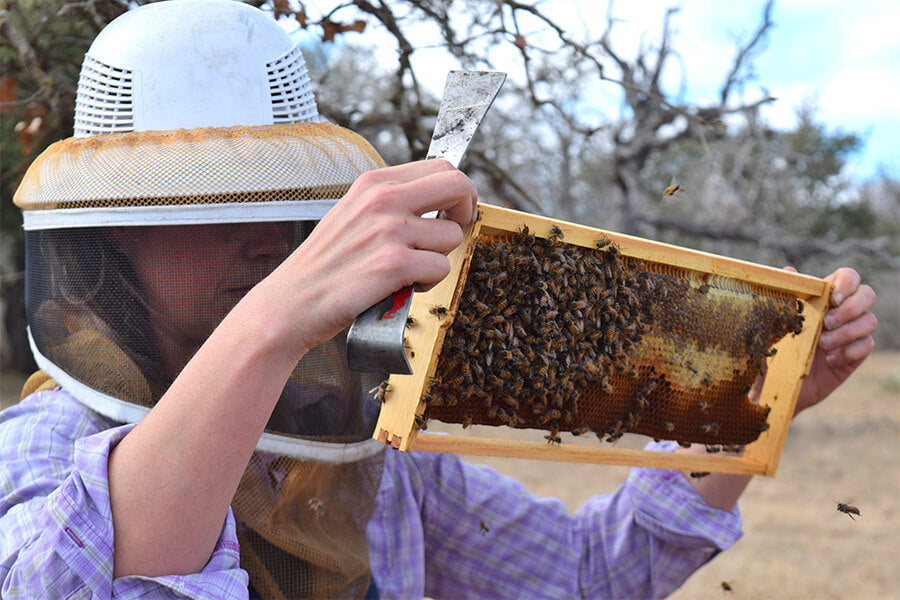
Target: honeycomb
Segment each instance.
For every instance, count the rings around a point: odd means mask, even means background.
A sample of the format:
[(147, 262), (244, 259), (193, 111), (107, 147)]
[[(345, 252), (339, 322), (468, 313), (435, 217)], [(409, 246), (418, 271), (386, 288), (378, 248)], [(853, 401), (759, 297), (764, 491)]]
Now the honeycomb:
[(768, 407), (753, 403), (747, 393), (765, 369), (766, 359), (776, 351), (771, 347), (786, 335), (802, 331), (802, 303), (790, 295), (729, 278), (700, 273), (623, 256), (616, 244), (601, 236), (594, 249), (564, 243), (561, 230), (554, 228), (547, 239), (530, 234), (526, 226), (521, 232), (478, 237), (456, 313), (444, 339), (436, 369), (422, 399), (426, 407), (420, 427), (430, 418), (452, 423), (491, 425), (546, 430), (549, 443), (562, 443), (561, 433), (591, 434), (612, 443), (628, 432), (689, 444), (704, 443), (710, 451), (735, 450), (757, 439), (767, 428)]

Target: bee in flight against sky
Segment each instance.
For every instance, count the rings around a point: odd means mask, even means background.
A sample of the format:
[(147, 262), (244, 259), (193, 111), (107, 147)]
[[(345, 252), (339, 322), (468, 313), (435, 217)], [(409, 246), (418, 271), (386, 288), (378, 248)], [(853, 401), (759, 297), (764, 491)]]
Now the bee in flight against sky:
[(675, 183), (673, 179), (673, 183), (666, 187), (664, 191), (664, 197), (673, 197), (677, 195), (682, 192), (686, 191), (684, 187), (679, 184)]
[(847, 514), (852, 520), (855, 520), (854, 514), (858, 516), (860, 515), (859, 509), (855, 506), (838, 502), (837, 505), (837, 511)]

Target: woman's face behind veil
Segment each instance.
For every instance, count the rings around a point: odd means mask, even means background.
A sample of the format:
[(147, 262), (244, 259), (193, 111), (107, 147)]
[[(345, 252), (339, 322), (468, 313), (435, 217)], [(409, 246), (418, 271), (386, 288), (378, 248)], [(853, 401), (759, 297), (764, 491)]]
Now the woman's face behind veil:
[(295, 244), (294, 223), (242, 223), (236, 224), (182, 225), (115, 228), (111, 237), (131, 263), (149, 313), (155, 343), (168, 367), (180, 370), (235, 304), (289, 255)]

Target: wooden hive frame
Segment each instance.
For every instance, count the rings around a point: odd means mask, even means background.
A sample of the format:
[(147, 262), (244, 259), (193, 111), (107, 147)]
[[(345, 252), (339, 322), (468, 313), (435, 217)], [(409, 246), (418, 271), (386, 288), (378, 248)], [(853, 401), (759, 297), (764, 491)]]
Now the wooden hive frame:
[[(413, 375), (392, 375), (374, 434), (374, 438), (401, 451), (422, 451), (634, 466), (774, 476), (802, 383), (810, 368), (830, 298), (831, 284), (821, 279), (756, 264), (488, 205), (480, 204), (480, 219), (466, 229), (464, 242), (450, 254), (451, 272), (444, 280), (427, 292), (414, 294), (410, 311), (416, 325), (407, 329)], [(653, 263), (672, 265), (702, 274), (725, 276), (792, 295), (803, 302), (804, 327), (800, 334), (786, 336), (776, 344), (777, 354), (770, 358), (759, 401), (772, 407), (768, 419), (770, 427), (740, 455), (667, 453), (604, 445), (549, 444), (544, 442), (439, 434), (419, 430), (415, 418), (423, 414), (425, 404), (421, 399), (435, 371), (446, 332), (458, 305), (478, 234), (500, 236), (523, 231), (523, 226), (539, 237), (548, 237), (553, 226), (561, 228), (566, 243), (593, 248), (599, 236), (604, 235), (617, 244), (622, 255)], [(442, 316), (431, 313), (435, 306), (447, 307), (447, 315)]]

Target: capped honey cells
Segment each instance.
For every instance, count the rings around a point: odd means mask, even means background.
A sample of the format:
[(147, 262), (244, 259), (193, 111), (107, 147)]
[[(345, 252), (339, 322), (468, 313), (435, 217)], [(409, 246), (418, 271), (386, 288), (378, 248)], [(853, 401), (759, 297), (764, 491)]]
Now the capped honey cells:
[(548, 443), (563, 443), (563, 434), (577, 436), (591, 434), (612, 443), (628, 432), (683, 443), (705, 443), (711, 451), (739, 451), (768, 428), (769, 407), (752, 402), (747, 395), (779, 338), (802, 331), (802, 305), (791, 295), (748, 283), (623, 256), (612, 241), (601, 236), (592, 249), (566, 243), (558, 227), (546, 238), (535, 236), (524, 226), (521, 232), (478, 237), (455, 314), (441, 314), (449, 323), (434, 375), (423, 397), (428, 417), (451, 423), (493, 425), (546, 430)]

